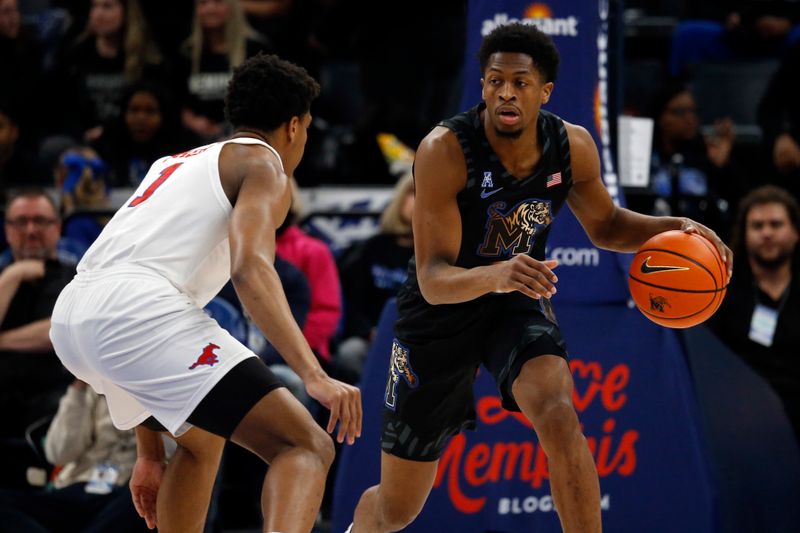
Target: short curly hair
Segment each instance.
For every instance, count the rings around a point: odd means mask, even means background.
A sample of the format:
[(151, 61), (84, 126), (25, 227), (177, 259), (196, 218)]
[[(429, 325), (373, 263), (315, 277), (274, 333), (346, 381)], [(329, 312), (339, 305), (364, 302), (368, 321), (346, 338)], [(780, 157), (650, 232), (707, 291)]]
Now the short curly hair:
[(478, 56), (480, 64), (481, 73), (485, 73), (491, 55), (498, 52), (522, 53), (531, 57), (535, 66), (545, 78), (545, 82), (554, 82), (557, 77), (560, 55), (551, 38), (533, 25), (518, 23), (499, 26), (486, 36), (481, 44)]
[(263, 131), (272, 131), (295, 116), (301, 116), (309, 112), (311, 104), (319, 95), (320, 86), (304, 69), (275, 55), (259, 54), (248, 59), (235, 69), (232, 78), (229, 82), (225, 99), (225, 116), (235, 129), (253, 128)]

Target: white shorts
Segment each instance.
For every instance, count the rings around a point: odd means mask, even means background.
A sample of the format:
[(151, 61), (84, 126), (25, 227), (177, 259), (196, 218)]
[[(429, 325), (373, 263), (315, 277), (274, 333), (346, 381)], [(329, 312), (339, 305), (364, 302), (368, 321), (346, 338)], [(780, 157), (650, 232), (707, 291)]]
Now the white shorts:
[(120, 429), (132, 428), (152, 415), (174, 435), (179, 436), (191, 427), (186, 421), (200, 402), (224, 375), (240, 362), (255, 355), (220, 326), (164, 278), (146, 269), (132, 267), (100, 272), (82, 272), (62, 291), (52, 312), (50, 338), (61, 361), (75, 376), (91, 385), (98, 393), (106, 396), (113, 424)]

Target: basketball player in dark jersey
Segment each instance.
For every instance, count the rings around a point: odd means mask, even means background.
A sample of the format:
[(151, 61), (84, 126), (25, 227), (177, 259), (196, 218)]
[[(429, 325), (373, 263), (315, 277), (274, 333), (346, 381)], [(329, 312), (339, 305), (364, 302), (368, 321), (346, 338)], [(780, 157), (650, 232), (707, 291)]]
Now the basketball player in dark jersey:
[(644, 216), (616, 206), (601, 181), (599, 156), (591, 135), (585, 130), (539, 108), (551, 95), (560, 57), (551, 40), (533, 26), (514, 24), (497, 28), (483, 40), (480, 55), (484, 104), (441, 123), (420, 143), (415, 160), (416, 202), (413, 220), (416, 257), (409, 267), (409, 278), (398, 297), (399, 312), (386, 392), (382, 444), (381, 483), (365, 491), (356, 509), (353, 533), (378, 533), (402, 529), (418, 515), (433, 485), (439, 458), (450, 436), (475, 423), (472, 384), (479, 364), (484, 364), (496, 379), (506, 409), (521, 411), (531, 422), (548, 457), (552, 492), (564, 532), (593, 533), (601, 531), (600, 494), (597, 472), (572, 403), (573, 380), (567, 363), (567, 352), (548, 300), (556, 291), (555, 261), (544, 259), (545, 242), (552, 221), (566, 201), (597, 247), (631, 253), (654, 234), (675, 228), (699, 233), (715, 243), (731, 271), (732, 253), (710, 229), (685, 218)]

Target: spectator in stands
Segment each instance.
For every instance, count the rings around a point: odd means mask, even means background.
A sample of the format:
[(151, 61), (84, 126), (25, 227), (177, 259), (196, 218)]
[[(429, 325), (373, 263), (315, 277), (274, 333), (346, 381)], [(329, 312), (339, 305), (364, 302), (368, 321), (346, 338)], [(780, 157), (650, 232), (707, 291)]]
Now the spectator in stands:
[(408, 264), (413, 254), (413, 241), (411, 220), (414, 204), (414, 187), (413, 176), (409, 171), (397, 183), (391, 202), (381, 216), (379, 233), (361, 243), (356, 244), (341, 260), (340, 267), (345, 306), (344, 341), (338, 346), (337, 357), (340, 366), (356, 378), (360, 375), (369, 344), (373, 338), (381, 312), (387, 300), (395, 295), (407, 277)]
[(670, 65), (671, 74), (675, 76), (687, 74), (694, 64), (705, 62), (734, 61), (754, 61), (780, 58), (788, 46), (800, 39), (800, 4), (794, 0), (723, 0), (689, 3), (684, 22), (677, 27), (673, 37)]
[(0, 190), (12, 187), (39, 185), (44, 182), (35, 167), (33, 151), (27, 149), (20, 141), (20, 128), (16, 106), (12, 100), (0, 97)]
[(86, 142), (91, 142), (99, 137), (104, 123), (113, 120), (121, 114), (120, 104), (124, 90), (128, 84), (147, 77), (167, 77), (161, 66), (162, 58), (154, 43), (142, 14), (138, 0), (92, 0), (87, 27), (58, 62), (61, 69), (58, 73), (52, 96), (57, 108), (54, 116), (67, 115), (67, 123), (64, 127), (76, 138)]
[(225, 92), (233, 70), (247, 58), (261, 51), (270, 51), (272, 48), (264, 36), (258, 34), (247, 22), (239, 0), (196, 0), (192, 34), (184, 45), (184, 56), (180, 71), (188, 81), (188, 96), (182, 115), (184, 126), (198, 135), (210, 141), (224, 136), (225, 119), (223, 110)]
[[(57, 209), (51, 198), (42, 190), (31, 189), (12, 194), (5, 208), (5, 231), (13, 259), (0, 273), (0, 403), (3, 407), (3, 422), (0, 426), (0, 439), (23, 439), (27, 427), (43, 416), (55, 412), (59, 399), (72, 379), (54, 353), (49, 337), (50, 317), (57, 296), (74, 275), (74, 266), (62, 263), (57, 258), (57, 248), (61, 227)], [(0, 451), (0, 484), (13, 483), (24, 477), (25, 464), (21, 463), (15, 455), (4, 449)]]
[(13, 40), (18, 38), (21, 28), (21, 17), (17, 1), (15, 0), (0, 0), (0, 38)]
[(743, 198), (739, 206), (732, 247), (738, 264), (721, 307), (709, 322), (711, 328), (722, 341), (768, 381), (781, 399), (800, 443), (800, 359), (797, 354), (800, 343), (800, 287), (798, 272), (798, 241), (800, 233), (800, 210), (796, 199), (785, 190), (772, 185), (766, 185), (753, 190)]
[(292, 179), (292, 206), (284, 223), (278, 228), (276, 238), (276, 254), (303, 272), (309, 284), (311, 292), (311, 303), (303, 330), (304, 335), (310, 346), (323, 364), (328, 366), (332, 363), (331, 350), (331, 342), (337, 329), (342, 311), (341, 289), (337, 267), (331, 251), (323, 241), (310, 236), (300, 229), (296, 224), (301, 210), (299, 194), (296, 183)]
[(787, 55), (771, 81), (759, 107), (759, 122), (763, 131), (764, 141), (778, 174), (777, 182), (792, 193), (796, 198), (800, 197), (800, 103), (797, 98), (800, 93), (800, 42), (798, 42)]
[(85, 251), (98, 236), (109, 219), (107, 211), (111, 208), (108, 186), (106, 180), (109, 168), (93, 149), (85, 146), (77, 146), (66, 150), (59, 158), (59, 162), (54, 171), (54, 183), (60, 195), (61, 213), (65, 221), (62, 233), (64, 238), (80, 244)]
[(315, 31), (314, 37), (329, 49), (344, 48), (357, 61), (360, 84), (356, 87), (345, 87), (349, 92), (361, 90), (366, 110), (358, 116), (351, 156), (346, 158), (349, 167), (346, 177), (348, 183), (374, 184), (379, 183), (394, 184), (399, 176), (391, 172), (376, 141), (379, 133), (392, 133), (406, 146), (415, 147), (438, 121), (458, 111), (461, 87), (460, 80), (466, 36), (466, 3), (462, 0), (405, 0), (402, 8), (391, 12), (392, 25), (375, 23), (385, 19), (381, 3), (368, 0), (335, 0), (325, 3), (332, 6), (329, 13)]
[(66, 390), (44, 440), (44, 452), (49, 463), (60, 466), (52, 483), (54, 491), (0, 490), (0, 509), (15, 510), (18, 514), (14, 523), (0, 524), (0, 532), (93, 531), (114, 531), (118, 533), (148, 532), (145, 522), (136, 513), (127, 484), (136, 458), (136, 439), (134, 430), (118, 430), (113, 425), (105, 399), (82, 381), (76, 380)]
[(169, 89), (153, 81), (139, 81), (126, 90), (122, 100), (122, 114), (105, 128), (102, 135), (93, 145), (110, 168), (110, 185), (121, 187), (137, 187), (154, 161), (168, 154), (179, 153), (199, 144), (199, 140), (181, 125), (180, 114)]
[(655, 96), (651, 105), (650, 116), (655, 120), (650, 179), (650, 191), (652, 196), (640, 205), (631, 205), (637, 210), (658, 215), (688, 216), (720, 232), (729, 227), (728, 214), (728, 205), (735, 201), (743, 187), (743, 180), (730, 162), (735, 136), (732, 123), (728, 120), (718, 121), (713, 134), (704, 136), (700, 132), (696, 104), (688, 86), (680, 82), (671, 82), (663, 87)]
[(38, 133), (38, 126), (42, 114), (39, 109), (43, 56), (42, 47), (34, 28), (23, 24), (17, 0), (0, 0), (0, 71), (4, 80), (0, 92), (14, 101), (16, 106), (16, 114), (35, 140)]
[(268, 37), (274, 48), (276, 54), (308, 68), (310, 59), (309, 41), (311, 28), (312, 12), (315, 3), (307, 0), (239, 0), (249, 23), (261, 34)]

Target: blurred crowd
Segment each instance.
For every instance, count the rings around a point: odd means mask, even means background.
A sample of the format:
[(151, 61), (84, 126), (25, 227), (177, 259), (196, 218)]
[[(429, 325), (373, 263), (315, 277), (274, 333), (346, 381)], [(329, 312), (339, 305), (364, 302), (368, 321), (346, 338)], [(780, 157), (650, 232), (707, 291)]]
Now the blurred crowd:
[[(357, 384), (382, 308), (404, 282), (413, 247), (411, 220), (415, 191), (408, 158), (421, 139), (438, 121), (459, 112), (467, 2), (409, 0), (392, 11), (392, 24), (381, 23), (385, 6), (364, 0), (0, 0), (0, 190), (4, 212), (0, 249), (0, 393), (6, 417), (0, 431), (0, 522), (0, 531), (101, 531), (110, 524), (135, 523), (126, 484), (133, 456), (131, 434), (112, 429), (101, 398), (67, 374), (52, 351), (47, 334), (54, 299), (73, 274), (77, 262), (114, 212), (114, 192), (136, 188), (155, 159), (224, 138), (231, 133), (223, 113), (224, 94), (233, 68), (254, 53), (276, 53), (305, 67), (322, 85), (303, 163), (297, 168), (293, 210), (278, 232), (276, 264), (295, 316), (315, 353), (331, 375)], [(794, 361), (799, 337), (800, 291), (792, 276), (797, 270), (800, 174), (800, 1), (626, 1), (624, 58), (620, 67), (624, 114), (652, 118), (654, 127), (649, 185), (626, 190), (629, 207), (642, 212), (691, 216), (735, 243), (739, 264), (727, 300), (711, 327), (776, 389), (796, 430), (800, 425), (800, 365)], [(370, 237), (338, 250), (306, 229), (298, 184), (395, 187)], [(260, 463), (233, 449), (226, 451), (207, 530), (258, 526)], [(206, 309), (227, 329), (264, 359), (320, 420), (321, 408), (306, 396), (302, 384), (248, 318), (230, 285)], [(59, 509), (57, 523), (35, 509)], [(769, 324), (753, 332), (755, 314)]]

